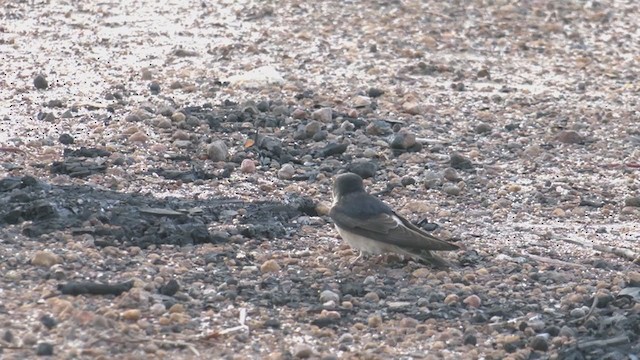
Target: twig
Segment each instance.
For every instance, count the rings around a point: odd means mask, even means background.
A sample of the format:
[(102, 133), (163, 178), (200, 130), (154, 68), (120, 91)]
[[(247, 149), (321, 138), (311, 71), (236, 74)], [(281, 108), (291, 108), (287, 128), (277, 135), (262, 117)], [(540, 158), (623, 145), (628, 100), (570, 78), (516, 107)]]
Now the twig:
[(584, 267), (584, 265), (573, 263), (541, 256), (526, 253), (523, 255), (527, 256), (532, 259), (537, 261), (547, 263), (558, 266), (563, 266), (580, 267)]
[(635, 252), (631, 249), (615, 247), (604, 245), (592, 244), (578, 240), (565, 238), (559, 238), (559, 240), (587, 248), (590, 248), (594, 250), (613, 254), (628, 260), (634, 261), (639, 258), (640, 258), (640, 254)]
[(598, 347), (603, 348), (607, 346), (623, 344), (629, 342), (628, 336), (624, 335), (616, 337), (602, 340), (585, 341), (577, 344), (577, 348), (585, 350)]
[(245, 325), (246, 317), (246, 312), (247, 312), (246, 308), (241, 308), (240, 310), (239, 317), (239, 321), (240, 325), (238, 326), (222, 330), (222, 331), (218, 332), (219, 335), (223, 335), (239, 331), (249, 331), (249, 329), (247, 325)]
[(594, 293), (593, 298), (594, 298), (593, 301), (592, 305), (589, 311), (581, 320), (584, 325), (586, 322), (590, 317), (593, 313), (598, 303), (598, 298), (596, 293)]

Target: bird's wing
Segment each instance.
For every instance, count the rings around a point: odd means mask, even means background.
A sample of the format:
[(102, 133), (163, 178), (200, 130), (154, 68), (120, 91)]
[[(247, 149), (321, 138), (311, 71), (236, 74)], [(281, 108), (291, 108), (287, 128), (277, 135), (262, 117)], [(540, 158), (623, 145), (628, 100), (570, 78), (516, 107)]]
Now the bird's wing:
[(368, 237), (374, 240), (402, 247), (426, 250), (456, 250), (460, 248), (457, 245), (441, 240), (431, 235), (426, 233), (392, 211), (388, 213), (368, 214), (365, 216), (348, 216), (340, 205), (336, 205), (331, 210), (329, 215), (338, 226), (359, 235)]

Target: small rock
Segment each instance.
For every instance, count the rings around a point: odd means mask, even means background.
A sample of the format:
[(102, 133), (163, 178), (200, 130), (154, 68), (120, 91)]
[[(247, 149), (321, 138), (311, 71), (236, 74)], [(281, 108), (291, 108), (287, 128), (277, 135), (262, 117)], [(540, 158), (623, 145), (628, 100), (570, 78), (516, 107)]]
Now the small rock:
[(576, 331), (573, 329), (565, 325), (564, 327), (563, 325), (558, 334), (558, 336), (563, 336), (569, 338), (574, 338), (576, 335)]
[(313, 350), (309, 345), (305, 344), (296, 344), (293, 349), (292, 351), (292, 355), (296, 358), (303, 359), (310, 358), (313, 354)]
[(540, 351), (547, 351), (549, 348), (548, 339), (548, 335), (545, 335), (541, 334), (532, 338), (530, 342), (530, 346), (533, 350)]
[(171, 120), (174, 122), (178, 123), (186, 120), (186, 116), (184, 113), (180, 112), (176, 112), (171, 115)]
[(295, 119), (302, 119), (306, 118), (307, 115), (305, 110), (300, 108), (296, 108), (292, 113), (292, 117)]
[(148, 136), (143, 132), (141, 131), (139, 131), (134, 133), (128, 138), (129, 142), (135, 143), (136, 142), (141, 142), (143, 143), (147, 141), (148, 140)]
[(266, 261), (261, 265), (260, 269), (262, 273), (267, 273), (278, 272), (281, 268), (279, 264), (275, 261), (275, 260), (271, 259)]
[(490, 74), (488, 69), (482, 69), (478, 71), (477, 76), (479, 78), (490, 78)]
[(425, 107), (421, 104), (415, 101), (408, 101), (402, 104), (402, 110), (407, 113), (413, 115), (417, 115), (421, 114), (425, 111)]
[(244, 159), (241, 164), (240, 167), (240, 171), (244, 173), (255, 173), (256, 169), (256, 166), (254, 161), (250, 159)]
[(367, 125), (365, 131), (367, 135), (372, 135), (379, 136), (391, 134), (393, 130), (388, 122), (380, 120), (377, 120), (372, 122)]
[(377, 303), (379, 300), (380, 299), (378, 294), (377, 293), (372, 291), (366, 294), (365, 293), (364, 299), (368, 301), (373, 303)]
[(166, 306), (162, 303), (155, 303), (157, 304), (153, 304), (149, 309), (151, 313), (157, 316), (164, 314), (166, 311)]
[(319, 121), (323, 123), (330, 123), (332, 120), (333, 112), (331, 108), (327, 107), (316, 110), (312, 114), (312, 118)]
[(216, 162), (225, 161), (228, 156), (228, 149), (224, 141), (220, 140), (216, 140), (211, 143), (207, 146), (207, 154), (210, 160)]
[(136, 321), (140, 319), (141, 315), (141, 311), (138, 309), (129, 309), (124, 311), (121, 315), (123, 319), (131, 321)]
[(34, 256), (31, 260), (31, 264), (36, 266), (49, 267), (62, 262), (62, 259), (57, 255), (49, 251), (37, 251)]
[(67, 145), (75, 143), (74, 142), (74, 138), (69, 134), (65, 133), (60, 135), (59, 139), (58, 139), (61, 144)]
[(476, 126), (474, 130), (477, 134), (481, 134), (490, 133), (492, 129), (493, 128), (489, 125), (485, 123), (481, 123), (477, 125)]
[(640, 207), (640, 197), (636, 196), (632, 197), (629, 197), (625, 199), (625, 206), (636, 207)]
[(292, 164), (286, 163), (288, 164), (285, 164), (279, 169), (277, 174), (278, 178), (284, 180), (288, 180), (292, 178), (295, 174), (295, 169)]
[(455, 169), (461, 170), (472, 169), (473, 167), (471, 160), (458, 153), (452, 153), (450, 156), (450, 166)]
[(350, 333), (345, 333), (340, 336), (338, 340), (338, 343), (345, 344), (349, 344), (353, 342), (354, 338)]
[(640, 287), (640, 272), (634, 272), (632, 271), (627, 274), (628, 278), (628, 287)]
[(443, 179), (443, 178), (439, 173), (432, 171), (427, 171), (424, 175), (424, 184), (426, 188), (430, 189), (434, 189), (442, 185)]
[(48, 315), (44, 314), (40, 319), (41, 323), (48, 329), (51, 329), (57, 325), (57, 321), (52, 317)]
[(474, 347), (477, 343), (477, 339), (475, 335), (476, 334), (468, 333), (464, 335), (463, 340), (463, 344), (468, 345), (474, 345)]
[(446, 180), (453, 182), (458, 182), (463, 179), (459, 176), (456, 170), (450, 167), (444, 170), (443, 175)]
[(450, 294), (445, 297), (444, 302), (447, 305), (455, 304), (459, 302), (459, 298), (458, 295), (454, 294)]
[(477, 308), (479, 308), (481, 304), (481, 299), (476, 295), (470, 295), (463, 300), (463, 303), (470, 307)]
[(322, 129), (322, 123), (314, 120), (315, 121), (311, 121), (305, 125), (304, 130), (304, 132), (307, 138), (311, 138)]
[(584, 143), (584, 137), (575, 131), (569, 130), (564, 130), (562, 131), (556, 135), (556, 140), (562, 143), (567, 144), (579, 144)]
[(374, 162), (366, 160), (357, 160), (348, 165), (348, 170), (358, 175), (363, 179), (370, 178), (374, 176), (377, 170), (377, 166)]
[(390, 147), (393, 149), (401, 149), (405, 150), (413, 147), (416, 143), (416, 139), (415, 135), (405, 130), (400, 130), (395, 136), (392, 141)]
[(357, 109), (362, 108), (370, 107), (371, 106), (371, 102), (370, 98), (362, 96), (357, 96), (353, 98), (352, 102), (352, 106)]
[(161, 88), (159, 82), (155, 81), (152, 81), (148, 86), (149, 89), (152, 94), (157, 94), (160, 92)]
[(169, 308), (169, 313), (173, 314), (174, 313), (183, 313), (185, 312), (185, 308), (183, 304), (177, 303), (175, 304)]
[(34, 87), (37, 89), (47, 89), (48, 87), (48, 82), (45, 77), (41, 74), (40, 74), (36, 76), (33, 81)]
[(335, 302), (333, 303), (338, 303), (340, 299), (340, 295), (330, 290), (325, 290), (320, 293), (320, 301), (321, 303), (325, 303), (331, 301)]
[(447, 185), (442, 188), (443, 192), (449, 195), (457, 196), (458, 195), (461, 193), (461, 189), (456, 185)]
[(586, 314), (586, 312), (581, 308), (575, 308), (577, 309), (572, 309), (570, 312), (570, 316), (574, 318), (581, 318), (585, 316)]
[(363, 282), (363, 285), (371, 285), (376, 283), (376, 277), (372, 275), (368, 275)]
[(423, 267), (417, 269), (411, 274), (415, 277), (420, 278), (425, 278), (429, 276), (432, 273), (429, 268)]
[(382, 319), (380, 315), (376, 314), (369, 316), (368, 321), (368, 326), (372, 328), (376, 328), (380, 326), (382, 323)]
[(418, 323), (419, 322), (415, 319), (408, 317), (404, 317), (400, 322), (400, 327), (403, 328), (413, 328), (417, 327)]
[(407, 186), (415, 184), (416, 182), (415, 178), (406, 176), (401, 179), (401, 185), (406, 187)]
[(38, 343), (38, 344), (36, 348), (36, 355), (39, 356), (53, 356), (54, 354), (54, 348), (52, 344), (45, 342)]
[(379, 89), (374, 87), (373, 87), (369, 89), (367, 93), (369, 97), (374, 98), (376, 98), (381, 96), (384, 94), (384, 90)]
[(552, 213), (555, 217), (565, 217), (566, 213), (562, 208), (555, 208)]
[(527, 146), (523, 152), (524, 155), (529, 158), (535, 158), (542, 154), (543, 150), (541, 146), (537, 145), (529, 145), (531, 146)]

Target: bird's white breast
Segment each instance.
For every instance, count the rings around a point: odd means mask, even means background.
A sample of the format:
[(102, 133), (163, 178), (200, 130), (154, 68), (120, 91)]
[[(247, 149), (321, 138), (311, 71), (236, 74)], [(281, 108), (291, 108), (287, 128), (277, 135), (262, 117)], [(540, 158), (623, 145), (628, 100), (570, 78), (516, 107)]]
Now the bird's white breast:
[(398, 252), (397, 247), (393, 245), (371, 239), (367, 237), (359, 235), (341, 228), (336, 225), (336, 229), (343, 239), (352, 247), (361, 251), (365, 253), (372, 254), (381, 254), (389, 252)]

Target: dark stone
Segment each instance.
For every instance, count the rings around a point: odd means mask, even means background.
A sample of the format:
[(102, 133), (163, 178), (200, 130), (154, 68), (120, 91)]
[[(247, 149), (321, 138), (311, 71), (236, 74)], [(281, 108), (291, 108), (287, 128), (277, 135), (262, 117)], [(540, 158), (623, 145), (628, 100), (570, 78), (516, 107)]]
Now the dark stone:
[(45, 77), (41, 74), (39, 74), (34, 78), (33, 83), (35, 88), (40, 90), (47, 89), (48, 87), (48, 82)]
[(463, 170), (472, 169), (473, 167), (471, 160), (458, 153), (452, 153), (450, 156), (450, 166), (454, 168), (455, 169)]
[(171, 296), (175, 295), (180, 288), (179, 284), (178, 283), (175, 279), (171, 279), (165, 284), (161, 286), (158, 290), (159, 293), (163, 295), (170, 296)]
[(346, 143), (328, 143), (323, 149), (319, 150), (318, 155), (322, 157), (327, 157), (341, 154), (345, 152), (348, 146)]
[(379, 89), (374, 87), (368, 89), (368, 96), (372, 98), (376, 98), (381, 96), (385, 93), (384, 90)]
[(54, 354), (54, 348), (52, 344), (45, 342), (38, 343), (38, 344), (36, 348), (36, 355), (39, 356), (53, 356)]
[(74, 138), (70, 135), (66, 133), (59, 136), (59, 142), (65, 145), (73, 144), (74, 142)]
[(369, 178), (374, 176), (377, 170), (377, 165), (373, 162), (365, 160), (356, 160), (347, 166), (348, 171), (352, 172), (358, 175), (364, 179)]
[(52, 317), (46, 314), (40, 318), (41, 323), (48, 329), (51, 329), (57, 325), (57, 321)]

